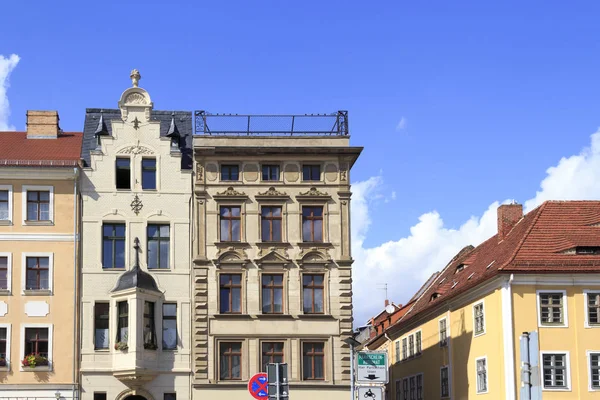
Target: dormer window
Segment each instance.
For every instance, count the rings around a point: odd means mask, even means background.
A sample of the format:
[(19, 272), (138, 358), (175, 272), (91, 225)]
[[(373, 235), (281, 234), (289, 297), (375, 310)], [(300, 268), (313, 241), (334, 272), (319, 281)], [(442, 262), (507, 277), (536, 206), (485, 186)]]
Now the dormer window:
[(600, 253), (600, 246), (579, 246), (577, 247), (576, 248), (576, 254), (581, 255), (599, 255)]
[(456, 269), (455, 273), (459, 273), (460, 272), (466, 268), (466, 265), (465, 264), (461, 264), (457, 266)]
[(438, 292), (434, 293), (431, 296), (430, 301), (432, 301), (439, 297), (440, 295), (440, 293), (436, 293)]

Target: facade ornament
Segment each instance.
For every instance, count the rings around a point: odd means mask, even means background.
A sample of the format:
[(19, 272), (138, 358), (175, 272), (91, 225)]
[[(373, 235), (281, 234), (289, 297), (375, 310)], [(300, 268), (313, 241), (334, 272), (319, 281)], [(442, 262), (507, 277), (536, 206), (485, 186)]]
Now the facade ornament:
[(147, 104), (146, 98), (141, 94), (137, 92), (136, 92), (129, 94), (126, 98), (125, 103), (134, 105), (137, 104), (143, 105)]
[(204, 170), (202, 165), (199, 163), (197, 163), (196, 166), (196, 180), (198, 181), (202, 181), (203, 179), (203, 174)]
[(270, 188), (266, 191), (262, 193), (259, 192), (258, 195), (261, 196), (286, 196), (288, 195), (284, 192), (281, 192), (276, 190), (275, 187), (268, 187)]
[(132, 86), (134, 87), (138, 87), (139, 81), (141, 79), (141, 75), (137, 69), (133, 69), (131, 72), (130, 77), (132, 81)]
[(222, 196), (246, 196), (246, 194), (242, 192), (237, 191), (232, 187), (230, 186), (224, 191), (220, 193), (217, 193), (217, 195)]
[(139, 125), (140, 121), (138, 120), (137, 115), (133, 121), (133, 127), (136, 131), (137, 130), (139, 129)]
[(133, 200), (130, 205), (132, 209), (136, 215), (137, 216), (143, 207), (143, 204), (141, 200), (137, 194), (136, 194)]
[(117, 153), (122, 154), (131, 154), (135, 155), (142, 154), (154, 154), (154, 152), (150, 149), (144, 146), (142, 146), (138, 144), (135, 145), (126, 147), (122, 149)]
[(301, 196), (329, 196), (328, 194), (320, 191), (315, 187), (311, 187), (310, 190), (304, 193), (300, 193)]
[(347, 181), (347, 170), (344, 165), (344, 167), (340, 170), (340, 180), (343, 182)]

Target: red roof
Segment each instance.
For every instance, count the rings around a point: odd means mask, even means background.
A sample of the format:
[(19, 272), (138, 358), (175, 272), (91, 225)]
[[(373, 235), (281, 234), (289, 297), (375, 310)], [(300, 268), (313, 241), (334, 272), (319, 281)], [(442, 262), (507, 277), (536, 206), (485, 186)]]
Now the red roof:
[[(448, 264), (415, 302), (413, 306), (391, 329), (400, 329), (403, 324), (426, 310), (432, 310), (441, 305), (446, 301), (479, 285), (502, 273), (600, 273), (600, 254), (591, 255), (577, 254), (574, 250), (579, 246), (600, 247), (600, 201), (548, 201), (521, 218), (502, 241), (496, 234), (475, 248), (465, 248)], [(464, 268), (457, 272), (457, 267), (463, 264)], [(439, 295), (433, 299), (434, 292)]]
[(75, 166), (79, 164), (83, 136), (81, 132), (74, 132), (62, 133), (55, 139), (27, 139), (27, 132), (0, 132), (0, 166)]

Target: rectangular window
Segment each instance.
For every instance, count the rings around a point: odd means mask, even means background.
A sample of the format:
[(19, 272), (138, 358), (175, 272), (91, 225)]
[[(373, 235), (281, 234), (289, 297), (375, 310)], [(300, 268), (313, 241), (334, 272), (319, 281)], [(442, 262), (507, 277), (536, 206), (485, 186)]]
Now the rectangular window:
[(484, 305), (483, 302), (479, 302), (481, 303), (478, 303), (473, 306), (474, 318), (474, 331), (475, 335), (479, 335), (484, 333), (485, 329), (484, 309)]
[(560, 325), (564, 323), (563, 314), (563, 293), (539, 293), (540, 305), (540, 319), (542, 325)]
[(155, 303), (146, 301), (144, 303), (144, 315), (143, 313), (144, 321), (143, 332), (144, 348), (153, 350), (157, 349), (156, 337), (155, 328)]
[(157, 172), (156, 163), (156, 159), (152, 158), (142, 158), (142, 190), (154, 190), (157, 188), (156, 179), (156, 170)]
[(267, 371), (267, 365), (270, 363), (284, 363), (284, 342), (263, 342), (261, 348), (262, 346), (262, 359), (261, 364), (263, 369), (260, 371)]
[(109, 349), (109, 303), (96, 302), (94, 306), (94, 342), (96, 350), (101, 349)]
[(26, 257), (26, 290), (49, 290), (49, 257)]
[(416, 347), (415, 354), (418, 355), (421, 353), (422, 345), (421, 333), (420, 331), (415, 333), (415, 337)]
[(94, 392), (93, 396), (93, 400), (107, 400), (107, 394), (103, 392)]
[(240, 227), (241, 221), (241, 210), (239, 206), (220, 206), (220, 240), (223, 242), (239, 242), (241, 239), (241, 231)]
[(395, 385), (395, 400), (402, 400), (401, 383), (402, 383), (401, 380), (396, 380)]
[(6, 360), (8, 355), (7, 352), (8, 329), (6, 327), (2, 327), (1, 329), (0, 327), (0, 366), (6, 366)]
[(0, 190), (0, 220), (5, 220), (5, 221), (10, 219), (9, 212), (9, 191), (7, 190)]
[(417, 377), (413, 376), (409, 378), (410, 386), (410, 400), (416, 400), (416, 378)]
[[(587, 301), (588, 325), (600, 325), (600, 292), (587, 292)], [(0, 276), (0, 283), (1, 281), (1, 274)]]
[(419, 400), (423, 400), (423, 376), (424, 375), (420, 374), (416, 376), (416, 399)]
[(302, 218), (303, 240), (305, 242), (323, 242), (323, 206), (308, 206), (306, 207), (302, 207)]
[(410, 335), (409, 338), (409, 357), (413, 357), (414, 355), (414, 335)]
[(176, 393), (164, 393), (163, 400), (176, 400)]
[(122, 342), (127, 343), (128, 339), (128, 301), (122, 301), (117, 303), (118, 314), (117, 329), (117, 342)]
[(50, 221), (50, 191), (33, 191), (27, 190), (27, 221)]
[(441, 397), (449, 397), (449, 378), (448, 367), (442, 367), (441, 370), (440, 375), (441, 393)]
[(263, 242), (281, 242), (282, 238), (282, 211), (281, 207), (262, 206), (261, 211), (261, 234)]
[(1, 257), (0, 258), (0, 290), (8, 290), (8, 257), (3, 256)]
[(599, 390), (600, 388), (600, 353), (589, 353), (590, 371), (590, 385), (592, 389)]
[(170, 267), (169, 262), (170, 258), (169, 254), (170, 250), (170, 226), (165, 224), (151, 224), (147, 226), (147, 237), (148, 243), (147, 245), (148, 269), (167, 269)]
[(46, 358), (47, 359), (49, 355), (48, 352), (49, 346), (48, 339), (49, 335), (48, 328), (25, 328), (25, 352), (24, 356), (32, 354), (36, 354)]
[(303, 274), (303, 310), (305, 314), (320, 314), (324, 313), (324, 275), (320, 274)]
[(408, 356), (407, 351), (407, 338), (403, 338), (402, 341), (402, 358), (403, 360), (407, 359)]
[(447, 320), (444, 318), (439, 321), (439, 336), (440, 346), (443, 347), (447, 345)]
[(320, 165), (303, 165), (303, 181), (320, 181)]
[(265, 181), (279, 181), (280, 179), (280, 166), (278, 165), (269, 165), (263, 164), (262, 167), (262, 180)]
[(400, 342), (399, 340), (395, 342), (395, 352), (396, 362), (400, 361)]
[(102, 262), (103, 268), (125, 268), (125, 224), (103, 224), (103, 255)]
[(565, 353), (549, 354), (542, 354), (544, 388), (557, 389), (568, 389), (567, 374), (567, 358)]
[(283, 274), (262, 274), (262, 312), (265, 314), (278, 314), (283, 313)]
[(241, 292), (242, 288), (241, 281), (242, 274), (220, 274), (220, 313), (241, 313)]
[(116, 158), (116, 188), (120, 189), (131, 190), (131, 175), (130, 158)]
[(409, 400), (409, 382), (408, 378), (404, 378), (403, 381), (403, 395), (402, 400)]
[(177, 349), (177, 303), (163, 303), (163, 321), (162, 346), (163, 350), (173, 350)]
[(238, 181), (239, 179), (239, 166), (237, 165), (221, 165), (221, 180), (226, 181)]
[(241, 350), (242, 346), (241, 342), (221, 342), (219, 345), (220, 371), (219, 375), (221, 380), (241, 380), (241, 361), (242, 355)]
[(477, 376), (477, 393), (482, 393), (487, 392), (487, 367), (485, 358), (481, 358), (476, 360)]
[(303, 380), (324, 380), (324, 343), (305, 342), (302, 344), (303, 362)]

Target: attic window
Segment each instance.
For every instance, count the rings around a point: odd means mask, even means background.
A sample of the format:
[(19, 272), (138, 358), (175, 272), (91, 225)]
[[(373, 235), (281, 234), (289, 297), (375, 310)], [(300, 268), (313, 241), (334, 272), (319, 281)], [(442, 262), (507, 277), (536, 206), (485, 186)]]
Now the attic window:
[(576, 248), (576, 254), (583, 255), (596, 255), (600, 254), (600, 246), (579, 246), (577, 247)]
[(430, 301), (432, 301), (439, 297), (440, 295), (441, 294), (436, 292), (432, 294), (431, 297)]
[(459, 273), (460, 272), (466, 268), (466, 265), (465, 264), (461, 264), (457, 266), (456, 269), (455, 273)]

